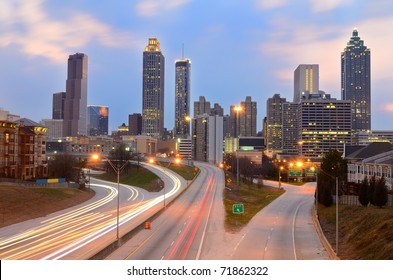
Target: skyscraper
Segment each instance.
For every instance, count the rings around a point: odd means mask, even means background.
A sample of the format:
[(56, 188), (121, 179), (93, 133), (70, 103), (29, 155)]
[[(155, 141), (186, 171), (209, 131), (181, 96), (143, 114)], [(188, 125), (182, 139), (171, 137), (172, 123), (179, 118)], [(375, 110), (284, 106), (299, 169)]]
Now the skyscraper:
[(157, 138), (162, 138), (164, 134), (164, 86), (165, 58), (161, 51), (159, 41), (155, 38), (149, 38), (148, 43), (143, 54), (143, 84), (142, 88), (143, 92), (142, 103), (142, 134), (145, 135)]
[(350, 144), (351, 140), (351, 102), (344, 100), (337, 100), (332, 98), (328, 95), (321, 94), (319, 97), (314, 94), (306, 94), (298, 105), (298, 115), (299, 153), (301, 156), (315, 160), (320, 160), (329, 150), (334, 149), (343, 152), (346, 144)]
[(255, 136), (256, 136), (256, 129), (257, 104), (255, 101), (252, 101), (251, 96), (247, 96), (245, 101), (240, 103), (243, 110), (240, 114), (240, 136), (248, 137)]
[(296, 69), (294, 73), (294, 93), (293, 102), (298, 103), (300, 102), (301, 98), (303, 92), (310, 92), (310, 93), (319, 91), (319, 64), (300, 64)]
[(208, 162), (214, 164), (218, 164), (222, 162), (223, 156), (223, 140), (223, 117), (218, 115), (214, 115), (210, 116), (207, 114), (202, 114), (193, 119), (193, 135), (192, 139), (193, 143), (193, 148), (192, 152), (194, 160), (203, 161)]
[(281, 153), (283, 148), (282, 140), (283, 134), (283, 104), (287, 103), (286, 98), (281, 98), (279, 93), (275, 93), (272, 98), (268, 98), (266, 108), (267, 115), (266, 124), (266, 140), (265, 138), (268, 153), (273, 154)]
[(81, 53), (77, 53), (68, 57), (68, 71), (66, 83), (66, 95), (64, 103), (64, 112), (63, 135), (65, 137), (70, 136), (87, 135), (87, 89), (88, 67), (88, 58), (86, 54)]
[(134, 114), (129, 115), (129, 123), (128, 121), (129, 133), (131, 135), (141, 135), (142, 131), (142, 115), (138, 113), (134, 113)]
[(53, 94), (52, 113), (52, 119), (64, 119), (64, 106), (66, 94), (66, 92), (59, 92)]
[(256, 102), (252, 101), (250, 96), (247, 96), (245, 101), (241, 103), (239, 107), (234, 105), (230, 106), (230, 133), (229, 135), (233, 137), (237, 137), (241, 136), (246, 137), (256, 136), (256, 126), (257, 106)]
[(109, 113), (109, 109), (107, 106), (103, 106), (91, 105), (89, 106), (88, 107), (88, 132), (90, 136), (95, 136), (108, 135), (108, 125)]
[(200, 96), (199, 99), (199, 101), (195, 101), (194, 104), (194, 118), (195, 118), (200, 115), (206, 114), (210, 115), (211, 110), (210, 103), (208, 100), (207, 102), (204, 96)]
[(190, 83), (191, 59), (183, 59), (175, 61), (175, 120), (174, 137), (180, 137), (185, 138), (190, 135), (190, 119), (186, 117), (190, 117)]
[(354, 132), (363, 131), (371, 130), (371, 100), (370, 77), (370, 50), (364, 45), (364, 41), (358, 36), (358, 31), (354, 29), (351, 37), (345, 49), (341, 54), (341, 80), (342, 100), (352, 100), (352, 129)]

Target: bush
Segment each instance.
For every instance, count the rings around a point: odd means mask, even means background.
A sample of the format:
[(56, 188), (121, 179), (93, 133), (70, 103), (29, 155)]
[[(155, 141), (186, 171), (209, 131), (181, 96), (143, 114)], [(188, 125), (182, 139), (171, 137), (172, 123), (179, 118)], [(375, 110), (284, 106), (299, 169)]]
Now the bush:
[(368, 177), (365, 177), (362, 182), (360, 186), (359, 194), (358, 198), (361, 205), (366, 206), (364, 207), (368, 206), (369, 202), (369, 198), (368, 193), (369, 184), (367, 178)]
[(382, 177), (376, 182), (374, 191), (373, 196), (374, 205), (380, 207), (385, 206), (388, 200), (388, 192), (385, 179), (386, 178)]

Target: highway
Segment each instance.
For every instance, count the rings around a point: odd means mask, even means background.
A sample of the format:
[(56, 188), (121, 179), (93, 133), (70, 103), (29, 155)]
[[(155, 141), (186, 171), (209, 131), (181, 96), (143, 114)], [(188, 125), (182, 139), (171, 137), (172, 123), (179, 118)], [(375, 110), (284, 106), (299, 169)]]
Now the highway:
[[(271, 260), (304, 260), (329, 259), (327, 254), (315, 230), (312, 222), (311, 211), (314, 201), (315, 183), (308, 183), (301, 186), (295, 186), (287, 184), (282, 184), (286, 191), (285, 193), (262, 210), (252, 219), (246, 229), (238, 235), (238, 239), (229, 257), (231, 259), (254, 260), (258, 259)], [(269, 184), (275, 185), (277, 182), (269, 182)]]
[(151, 222), (151, 229), (141, 231), (124, 245), (120, 248), (112, 253), (107, 259), (159, 260), (191, 260), (200, 259), (203, 251), (206, 237), (207, 227), (211, 223), (212, 209), (218, 203), (222, 204), (222, 200), (216, 200), (220, 197), (223, 190), (224, 175), (222, 170), (212, 165), (201, 163), (195, 163), (200, 169), (200, 174), (187, 190), (172, 203), (161, 215)]
[[(110, 254), (106, 259), (129, 260), (196, 260), (200, 259), (235, 260), (298, 260), (329, 259), (312, 224), (311, 214), (314, 198), (315, 183), (309, 183), (302, 186), (283, 184), (286, 192), (262, 210), (238, 233), (226, 232), (224, 228), (225, 211), (223, 203), (224, 175), (221, 169), (205, 163), (195, 163), (200, 169), (200, 174), (187, 189), (185, 180), (172, 172), (157, 165), (145, 165), (156, 173), (166, 181), (166, 190), (158, 193), (150, 193), (135, 187), (121, 185), (119, 199), (119, 236), (123, 235), (148, 219), (151, 223), (151, 228), (141, 230), (119, 248)], [(117, 185), (92, 179), (92, 184), (97, 196), (83, 204), (40, 218), (13, 225), (0, 229), (0, 259), (88, 259), (117, 239)], [(158, 216), (151, 220), (149, 218), (164, 207), (164, 202), (166, 207)], [(278, 182), (264, 181), (271, 185), (276, 186)]]
[[(166, 189), (158, 193), (150, 193), (138, 188), (125, 185), (120, 185), (119, 205), (118, 198), (117, 184), (106, 182), (91, 178), (91, 187), (96, 191), (96, 196), (92, 199), (75, 207), (54, 213), (48, 216), (23, 222), (0, 229), (0, 259), (87, 259), (111, 243), (116, 240), (118, 227), (120, 237), (141, 223), (162, 208), (164, 199), (168, 203), (186, 187), (186, 181), (169, 170), (164, 170), (161, 166), (145, 165), (166, 181)], [(119, 209), (119, 223), (117, 223), (117, 209)]]

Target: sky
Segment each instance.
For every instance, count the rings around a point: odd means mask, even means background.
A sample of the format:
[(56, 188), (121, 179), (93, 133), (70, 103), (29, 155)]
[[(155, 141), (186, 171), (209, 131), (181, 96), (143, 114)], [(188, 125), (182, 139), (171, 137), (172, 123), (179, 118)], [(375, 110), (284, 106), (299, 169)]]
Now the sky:
[(219, 103), (229, 115), (229, 106), (239, 104), (249, 95), (257, 104), (257, 130), (262, 130), (262, 121), (266, 111), (266, 99), (277, 93), (291, 101), (293, 97), (293, 72), (299, 64), (319, 64), (320, 89), (340, 100), (340, 57), (355, 27), (371, 52), (371, 68), (372, 130), (393, 130), (393, 50), (393, 1), (389, 0), (241, 0), (140, 0), (106, 1), (84, 0), (0, 0), (0, 107), (15, 114), (38, 121), (52, 117), (52, 94), (65, 90), (68, 56), (77, 52), (86, 53), (89, 59), (88, 82), (88, 104), (109, 106), (109, 130), (114, 130), (123, 123), (128, 123), (128, 114), (142, 112), (142, 55), (150, 37), (158, 38), (165, 58), (165, 127), (172, 129), (174, 125), (175, 60), (182, 58), (182, 49), (184, 45), (184, 56), (192, 60), (191, 79), (191, 104), (202, 95), (212, 104)]

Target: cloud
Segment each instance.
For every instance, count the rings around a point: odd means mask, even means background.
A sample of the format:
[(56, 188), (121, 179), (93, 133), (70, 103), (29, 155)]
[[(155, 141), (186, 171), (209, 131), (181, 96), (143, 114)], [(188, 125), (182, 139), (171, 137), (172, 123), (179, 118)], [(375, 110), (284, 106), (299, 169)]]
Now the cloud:
[(151, 17), (156, 16), (161, 12), (167, 10), (165, 11), (176, 9), (186, 4), (192, 0), (141, 0), (137, 3), (136, 7), (137, 13), (140, 16), (147, 17)]
[(71, 14), (66, 20), (51, 19), (49, 14), (44, 9), (44, 0), (31, 0), (27, 1), (19, 0), (13, 1), (5, 1), (0, 4), (0, 40), (0, 47), (5, 47), (13, 45), (19, 46), (24, 53), (30, 56), (41, 56), (46, 57), (52, 61), (58, 63), (63, 63), (66, 56), (74, 49), (81, 49), (91, 42), (95, 42), (107, 47), (120, 47), (126, 45), (132, 45), (132, 37), (130, 33), (115, 30), (110, 26), (97, 20), (93, 16), (79, 12)]
[(316, 13), (327, 12), (335, 9), (341, 6), (343, 6), (351, 4), (354, 1), (352, 0), (327, 0), (323, 1), (319, 0), (309, 0), (311, 5), (311, 8), (312, 12)]
[(385, 111), (389, 112), (393, 112), (393, 103), (389, 104), (386, 104), (382, 105), (382, 110)]
[(285, 6), (290, 3), (289, 2), (288, 0), (258, 0), (256, 4), (257, 6), (257, 8), (265, 10), (269, 9), (273, 9)]

